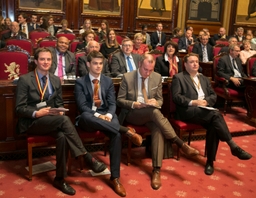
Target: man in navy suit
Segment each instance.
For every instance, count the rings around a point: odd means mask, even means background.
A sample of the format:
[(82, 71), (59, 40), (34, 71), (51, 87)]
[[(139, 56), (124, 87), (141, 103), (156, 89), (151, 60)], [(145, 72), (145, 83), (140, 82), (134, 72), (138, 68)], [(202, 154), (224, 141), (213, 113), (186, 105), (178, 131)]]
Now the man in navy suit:
[(34, 28), (34, 27), (29, 24), (31, 23), (27, 23), (28, 16), (24, 13), (22, 13), (18, 15), (18, 21), (20, 25), (20, 30), (27, 35), (27, 40), (29, 37), (29, 32), (30, 32), (35, 29)]
[(77, 119), (77, 125), (84, 130), (89, 131), (94, 131), (101, 130), (104, 134), (110, 138), (110, 164), (111, 176), (110, 180), (114, 190), (119, 196), (126, 196), (126, 192), (125, 189), (119, 180), (120, 174), (121, 146), (121, 132), (129, 137), (134, 144), (140, 146), (142, 142), (142, 137), (136, 133), (133, 128), (120, 126), (117, 116), (115, 113), (116, 109), (116, 99), (114, 87), (112, 80), (108, 77), (104, 75), (101, 75), (103, 64), (104, 57), (99, 51), (93, 51), (88, 54), (87, 59), (87, 65), (90, 73), (76, 80), (75, 87), (75, 95), (76, 101), (79, 111), (81, 114)]
[[(33, 136), (37, 135), (40, 136), (49, 135), (56, 138), (56, 176), (52, 185), (64, 193), (70, 195), (74, 195), (76, 191), (67, 183), (63, 179), (67, 176), (66, 165), (68, 150), (70, 150), (71, 156), (74, 158), (82, 155), (87, 165), (95, 172), (102, 172), (106, 167), (105, 163), (99, 162), (88, 153), (84, 147), (82, 142), (74, 126), (68, 117), (64, 115), (63, 107), (62, 90), (60, 79), (49, 72), (50, 66), (51, 68), (52, 56), (51, 51), (47, 48), (38, 48), (34, 55), (35, 63), (37, 66), (35, 70), (27, 74), (20, 76), (16, 90), (16, 112), (19, 118), (17, 126), (17, 133), (26, 133)], [(58, 110), (57, 108), (63, 108)]]
[(209, 39), (209, 36), (206, 34), (202, 34), (204, 35), (201, 35), (200, 39), (200, 43), (196, 43), (193, 47), (192, 52), (198, 54), (199, 56), (199, 61), (202, 62), (206, 62), (213, 61), (213, 47), (208, 43)]
[(178, 49), (181, 50), (187, 50), (189, 45), (192, 45), (194, 42), (194, 40), (192, 36), (192, 31), (189, 29), (188, 29), (185, 34), (185, 35), (180, 38), (178, 42)]
[(248, 153), (240, 148), (233, 140), (226, 123), (222, 115), (219, 111), (212, 109), (206, 109), (207, 107), (211, 107), (215, 104), (217, 97), (211, 86), (209, 79), (198, 72), (199, 66), (199, 62), (198, 55), (193, 53), (189, 53), (184, 58), (184, 63), (186, 70), (175, 75), (172, 82), (171, 88), (173, 100), (176, 105), (176, 115), (178, 119), (186, 121), (197, 124), (201, 124), (207, 131), (206, 136), (206, 142), (207, 160), (205, 168), (205, 174), (212, 175), (214, 171), (213, 162), (215, 160), (216, 154), (218, 148), (219, 140), (224, 141), (229, 145), (232, 154), (242, 160), (249, 160), (252, 156)]
[(156, 31), (152, 33), (150, 37), (151, 41), (152, 48), (154, 49), (158, 46), (163, 46), (165, 44), (166, 40), (166, 35), (163, 31), (162, 33), (163, 29), (163, 26), (161, 22), (159, 23), (157, 23), (156, 30)]
[(30, 26), (32, 26), (34, 30), (39, 28), (40, 27), (38, 23), (37, 22), (37, 15), (32, 14), (31, 19), (31, 20)]

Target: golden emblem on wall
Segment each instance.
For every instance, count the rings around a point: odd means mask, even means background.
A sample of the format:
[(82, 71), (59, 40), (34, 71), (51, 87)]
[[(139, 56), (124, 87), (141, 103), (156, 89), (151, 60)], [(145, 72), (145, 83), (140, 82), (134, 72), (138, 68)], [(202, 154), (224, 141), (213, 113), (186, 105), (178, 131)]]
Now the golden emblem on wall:
[(20, 74), (20, 65), (15, 63), (16, 62), (11, 62), (10, 65), (7, 65), (5, 62), (4, 64), (6, 68), (7, 69), (3, 71), (6, 73), (10, 73), (8, 75), (8, 80), (10, 80), (18, 78)]

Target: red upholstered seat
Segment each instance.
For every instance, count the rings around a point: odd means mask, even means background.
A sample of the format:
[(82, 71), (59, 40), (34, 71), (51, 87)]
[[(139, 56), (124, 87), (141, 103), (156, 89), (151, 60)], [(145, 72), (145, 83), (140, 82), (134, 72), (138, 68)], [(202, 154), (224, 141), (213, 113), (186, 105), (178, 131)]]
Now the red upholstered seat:
[(124, 39), (122, 36), (116, 35), (117, 42), (120, 44), (121, 44), (123, 39)]
[(38, 47), (55, 47), (57, 43), (57, 40), (55, 38), (51, 37), (47, 38), (45, 38), (39, 41), (38, 43)]
[(33, 45), (31, 41), (32, 40), (24, 39), (9, 39), (7, 40), (6, 41), (6, 46), (11, 45), (19, 46), (21, 49), (25, 50), (31, 55), (33, 55)]
[(41, 28), (42, 29), (37, 29), (30, 32), (29, 33), (29, 37), (32, 42), (34, 48), (37, 48), (38, 44), (39, 41), (47, 37), (48, 36), (50, 36), (50, 33), (45, 30)]
[(155, 48), (163, 53), (164, 51), (164, 46), (158, 46)]
[(78, 61), (79, 57), (84, 56), (85, 56), (86, 53), (84, 52), (77, 52), (76, 54), (75, 52), (76, 66), (76, 76), (79, 76), (78, 65)]
[(155, 50), (152, 50), (148, 53), (151, 54), (156, 60), (157, 57), (163, 55), (163, 52), (157, 49), (153, 49)]
[(219, 44), (221, 44), (225, 46), (229, 46), (229, 44), (228, 40), (224, 39), (218, 39), (220, 40), (216, 40), (216, 45)]
[(256, 55), (252, 55), (254, 56), (249, 57), (246, 64), (247, 72), (247, 74), (250, 78), (252, 75), (252, 70), (254, 63), (256, 60)]
[(63, 36), (67, 38), (71, 41), (75, 39), (76, 39), (76, 35), (72, 33), (57, 33), (56, 36), (58, 38)]
[(76, 50), (77, 45), (80, 43), (82, 43), (80, 40), (76, 39), (72, 40), (72, 42), (70, 44), (69, 50), (74, 53)]
[(179, 39), (178, 37), (175, 37), (171, 39), (172, 41), (177, 43), (178, 45)]

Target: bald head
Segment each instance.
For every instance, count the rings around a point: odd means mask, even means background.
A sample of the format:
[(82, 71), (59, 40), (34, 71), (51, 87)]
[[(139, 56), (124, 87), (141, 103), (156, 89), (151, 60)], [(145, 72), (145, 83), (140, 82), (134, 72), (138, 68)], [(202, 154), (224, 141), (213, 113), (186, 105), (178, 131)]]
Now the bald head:
[(14, 33), (18, 33), (20, 29), (19, 27), (19, 23), (15, 21), (11, 23), (11, 31)]
[(100, 46), (98, 42), (93, 40), (94, 41), (89, 41), (86, 47), (88, 53), (92, 52), (93, 51), (99, 51), (100, 50)]

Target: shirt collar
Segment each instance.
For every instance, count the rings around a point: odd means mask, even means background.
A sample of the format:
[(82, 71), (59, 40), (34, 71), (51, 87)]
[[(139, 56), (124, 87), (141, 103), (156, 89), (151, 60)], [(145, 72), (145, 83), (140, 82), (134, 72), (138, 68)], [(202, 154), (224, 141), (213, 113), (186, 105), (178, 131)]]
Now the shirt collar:
[(89, 77), (91, 82), (93, 81), (91, 80), (98, 79), (99, 83), (100, 82), (100, 78), (101, 76), (100, 74), (98, 78), (96, 78), (89, 73)]
[[(167, 53), (165, 53), (164, 56), (164, 60), (167, 62), (169, 62)], [(176, 59), (176, 62), (179, 62), (179, 58), (176, 56), (175, 55)]]

